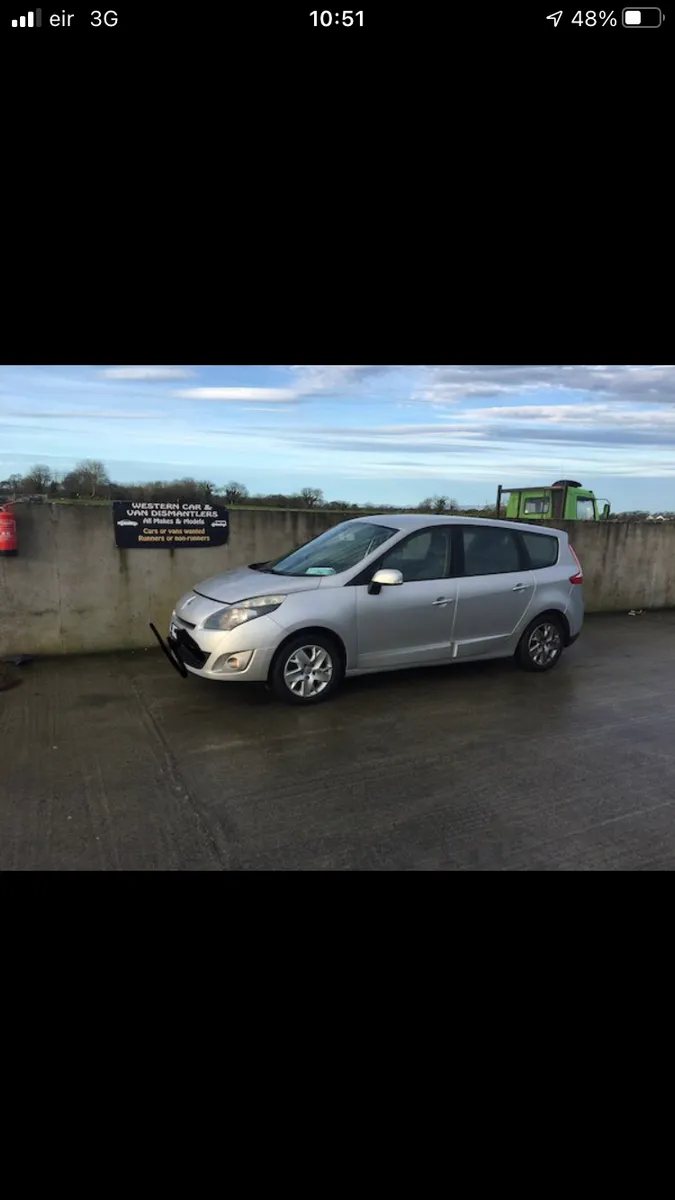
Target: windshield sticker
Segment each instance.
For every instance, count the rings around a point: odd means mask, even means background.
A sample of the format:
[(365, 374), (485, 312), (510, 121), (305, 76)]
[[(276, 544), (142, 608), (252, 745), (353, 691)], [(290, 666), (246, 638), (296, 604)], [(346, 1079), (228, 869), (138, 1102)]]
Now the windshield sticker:
[(307, 575), (316, 575), (323, 576), (332, 575), (336, 573), (335, 569), (330, 567), (313, 567), (307, 569), (305, 573)]

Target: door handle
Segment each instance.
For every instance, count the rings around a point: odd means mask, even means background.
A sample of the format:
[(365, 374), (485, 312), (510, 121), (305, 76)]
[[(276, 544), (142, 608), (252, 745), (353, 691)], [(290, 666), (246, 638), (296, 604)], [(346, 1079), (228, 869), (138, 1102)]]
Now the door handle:
[(453, 602), (453, 598), (447, 598), (441, 597), (432, 602), (432, 606), (445, 606)]
[(515, 592), (521, 592), (529, 589), (533, 585), (530, 583), (520, 583), (516, 585), (511, 589)]

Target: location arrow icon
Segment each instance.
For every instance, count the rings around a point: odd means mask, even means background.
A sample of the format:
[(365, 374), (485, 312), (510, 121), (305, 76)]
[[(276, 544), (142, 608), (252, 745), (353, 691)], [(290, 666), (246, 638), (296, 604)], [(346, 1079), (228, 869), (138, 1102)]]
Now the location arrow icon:
[(558, 23), (561, 18), (563, 14), (562, 10), (558, 11), (558, 12), (548, 15), (546, 19), (553, 20), (556, 28), (557, 28)]

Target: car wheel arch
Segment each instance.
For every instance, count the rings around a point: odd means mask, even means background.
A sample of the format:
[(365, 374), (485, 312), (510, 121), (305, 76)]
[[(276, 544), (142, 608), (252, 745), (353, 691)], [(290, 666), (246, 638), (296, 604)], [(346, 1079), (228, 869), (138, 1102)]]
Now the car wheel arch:
[(342, 658), (343, 668), (347, 667), (347, 652), (343, 639), (331, 628), (320, 625), (301, 626), (290, 633), (281, 641), (272, 658), (269, 670), (270, 675), (287, 645), (294, 641), (299, 637), (323, 636), (334, 643)]
[(570, 627), (569, 622), (565, 614), (562, 610), (554, 608), (548, 608), (543, 610), (534, 617), (532, 617), (527, 621), (528, 626), (538, 621), (542, 621), (548, 618), (555, 618), (561, 625), (564, 636), (564, 643), (567, 647), (570, 637)]

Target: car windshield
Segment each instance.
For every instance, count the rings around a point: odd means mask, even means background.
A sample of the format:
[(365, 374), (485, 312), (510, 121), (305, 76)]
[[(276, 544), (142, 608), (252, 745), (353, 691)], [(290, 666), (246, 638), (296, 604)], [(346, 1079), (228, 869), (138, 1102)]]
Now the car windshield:
[(333, 528), (281, 559), (264, 564), (262, 570), (270, 570), (277, 574), (298, 576), (313, 575), (331, 575), (343, 572), (355, 566), (396, 534), (398, 529), (359, 521), (347, 521)]

